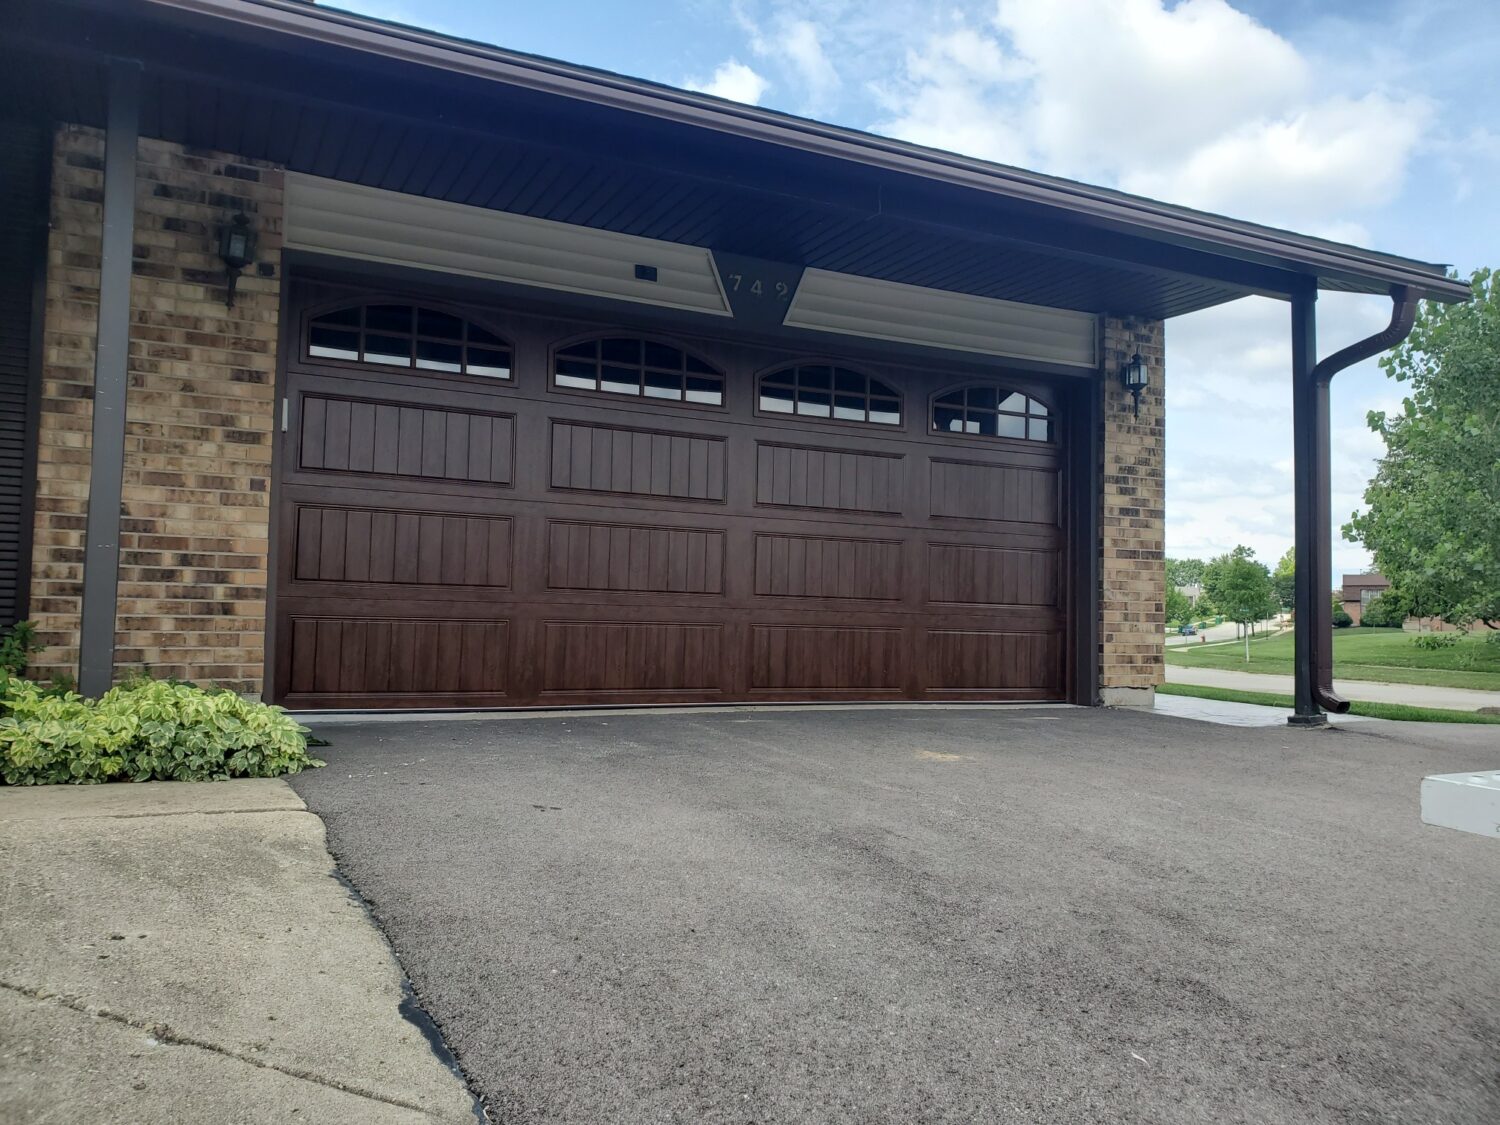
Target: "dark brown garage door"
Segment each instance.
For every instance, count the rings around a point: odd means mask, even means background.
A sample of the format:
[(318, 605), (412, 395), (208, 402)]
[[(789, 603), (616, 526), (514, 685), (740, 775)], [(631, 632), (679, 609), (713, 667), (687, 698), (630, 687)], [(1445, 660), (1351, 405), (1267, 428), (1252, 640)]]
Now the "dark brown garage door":
[(856, 699), (1046, 700), (1065, 696), (1062, 419), (1042, 385), (776, 352), (758, 347), (404, 298), (362, 298), (306, 285), (285, 346), (286, 425), (279, 460), (274, 696), (294, 707), (421, 707)]

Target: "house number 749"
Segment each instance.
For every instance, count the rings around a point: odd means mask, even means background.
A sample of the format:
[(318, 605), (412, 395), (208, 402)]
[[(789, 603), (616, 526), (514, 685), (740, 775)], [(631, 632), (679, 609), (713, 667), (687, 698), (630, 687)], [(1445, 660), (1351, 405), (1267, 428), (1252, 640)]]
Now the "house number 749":
[[(729, 274), (732, 292), (740, 292), (743, 285), (745, 291), (757, 297), (766, 295), (767, 290), (761, 278), (748, 278), (742, 274)], [(778, 280), (770, 290), (778, 300), (786, 301), (790, 294), (789, 286), (784, 282)]]

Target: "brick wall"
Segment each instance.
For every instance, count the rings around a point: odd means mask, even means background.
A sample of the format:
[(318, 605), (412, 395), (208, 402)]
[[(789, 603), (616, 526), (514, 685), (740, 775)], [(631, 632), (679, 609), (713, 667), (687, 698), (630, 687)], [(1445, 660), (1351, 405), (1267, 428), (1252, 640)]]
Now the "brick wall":
[[(1120, 705), (1148, 705), (1163, 677), (1164, 571), (1164, 337), (1162, 321), (1113, 317), (1104, 319), (1104, 347), (1101, 531), (1100, 678), (1102, 702)], [(1150, 385), (1141, 397), (1139, 418), (1135, 416), (1133, 398), (1122, 386), (1117, 373), (1136, 351), (1149, 364)]]
[[(280, 265), (282, 177), (276, 169), (219, 154), (143, 139), (139, 149), (117, 643), (118, 673), (140, 669), (258, 693), (261, 685), (266, 609), (268, 523)], [(76, 674), (90, 439), (102, 200), (103, 136), (96, 130), (63, 126), (55, 145), (33, 564), (32, 616), (48, 649), (35, 661), (38, 671)], [(223, 272), (215, 250), (216, 229), (240, 210), (250, 216), (259, 235), (258, 259), (272, 267), (268, 277), (253, 267), (241, 277), (235, 309), (226, 310)]]

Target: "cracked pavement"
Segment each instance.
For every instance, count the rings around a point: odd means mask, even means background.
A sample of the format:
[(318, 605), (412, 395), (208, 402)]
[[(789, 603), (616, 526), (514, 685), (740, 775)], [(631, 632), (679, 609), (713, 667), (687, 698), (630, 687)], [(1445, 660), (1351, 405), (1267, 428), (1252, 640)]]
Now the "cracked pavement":
[(422, 1028), (403, 1016), (404, 977), (363, 906), (339, 879), (326, 849), (322, 824), (282, 780), (268, 780), (201, 784), (154, 784), (0, 790), (0, 1118), (21, 1125), (106, 1119), (121, 1123), (256, 1123), (274, 1120), (377, 1123), (476, 1122), (474, 1103), (462, 1081), (433, 1050)]

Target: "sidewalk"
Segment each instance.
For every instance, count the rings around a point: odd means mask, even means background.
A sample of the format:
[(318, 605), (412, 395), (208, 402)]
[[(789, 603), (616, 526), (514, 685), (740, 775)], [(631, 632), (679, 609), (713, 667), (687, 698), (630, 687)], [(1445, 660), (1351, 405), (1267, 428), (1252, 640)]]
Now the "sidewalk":
[[(1394, 684), (1366, 681), (1335, 679), (1334, 688), (1339, 694), (1350, 700), (1407, 704), (1414, 706), (1473, 711), (1483, 707), (1500, 707), (1500, 692), (1494, 692), (1421, 685)], [(1166, 682), (1200, 685), (1249, 691), (1271, 692), (1289, 695), (1294, 691), (1293, 676), (1202, 668), (1188, 668), (1166, 664)]]
[(321, 823), (282, 780), (0, 789), (0, 1116), (9, 1122), (235, 1123), (476, 1123), (474, 1104), (464, 1084), (429, 1045), (423, 1026), (404, 1017), (418, 1008), (403, 995), (404, 979), (381, 933), (336, 875)]

